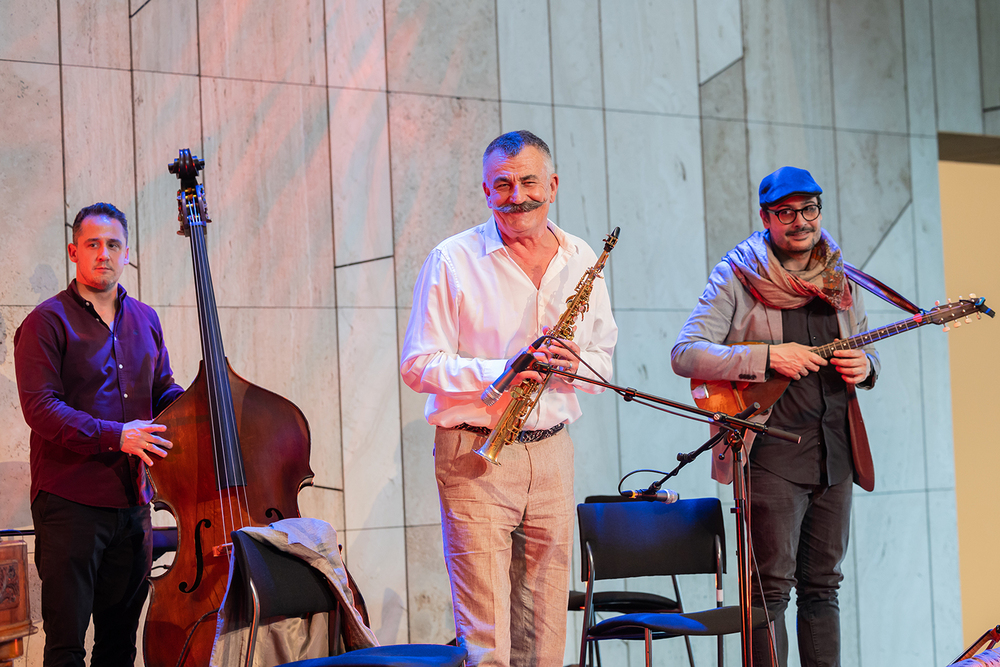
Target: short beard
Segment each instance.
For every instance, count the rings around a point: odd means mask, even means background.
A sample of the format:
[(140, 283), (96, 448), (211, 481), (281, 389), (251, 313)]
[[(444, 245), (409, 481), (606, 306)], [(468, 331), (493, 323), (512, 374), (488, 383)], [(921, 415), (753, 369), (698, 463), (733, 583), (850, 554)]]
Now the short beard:
[(495, 210), (501, 213), (527, 213), (535, 210), (541, 207), (545, 203), (543, 202), (530, 199), (520, 204), (512, 204), (496, 207)]

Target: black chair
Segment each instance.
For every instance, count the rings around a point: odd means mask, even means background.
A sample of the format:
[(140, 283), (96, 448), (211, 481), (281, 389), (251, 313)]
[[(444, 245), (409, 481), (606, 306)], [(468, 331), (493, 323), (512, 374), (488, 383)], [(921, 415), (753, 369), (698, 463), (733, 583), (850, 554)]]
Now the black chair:
[[(657, 502), (587, 503), (578, 505), (584, 577), (587, 583), (580, 657), (580, 666), (585, 665), (590, 644), (609, 639), (645, 640), (647, 667), (651, 664), (651, 640), (685, 636), (718, 636), (718, 654), (720, 667), (723, 659), (722, 635), (741, 632), (741, 616), (739, 606), (722, 607), (696, 612), (654, 613), (627, 613), (594, 624), (594, 582), (598, 580), (691, 574), (715, 574), (717, 599), (721, 600), (722, 574), (725, 570), (725, 533), (721, 504), (717, 498), (680, 500), (670, 505)], [(764, 611), (755, 608), (752, 613), (754, 628), (766, 625)]]
[[(683, 612), (683, 602), (676, 574), (671, 576), (675, 599), (658, 594), (638, 591), (615, 590), (609, 591), (595, 591), (593, 595), (593, 614), (666, 613), (676, 613)], [(569, 594), (569, 611), (584, 611), (586, 607), (586, 591), (571, 590)], [(585, 503), (646, 502), (619, 495), (610, 496), (596, 495), (585, 497)], [(690, 667), (695, 667), (693, 652), (689, 636), (684, 636)], [(596, 652), (597, 665), (601, 664), (599, 644), (595, 642), (590, 645)]]
[[(258, 541), (241, 531), (233, 531), (231, 535), (239, 579), (235, 572), (230, 586), (243, 585), (250, 611), (251, 627), (245, 666), (252, 667), (256, 631), (261, 620), (278, 616), (297, 617), (319, 612), (330, 612), (331, 635), (330, 644), (332, 650), (343, 642), (347, 651), (339, 655), (287, 663), (299, 667), (460, 667), (468, 656), (465, 649), (453, 646), (417, 644), (373, 647), (351, 650), (347, 636), (342, 630), (343, 611), (339, 600), (322, 574), (297, 557)], [(350, 584), (355, 597), (355, 606), (369, 623), (360, 594), (351, 578)]]

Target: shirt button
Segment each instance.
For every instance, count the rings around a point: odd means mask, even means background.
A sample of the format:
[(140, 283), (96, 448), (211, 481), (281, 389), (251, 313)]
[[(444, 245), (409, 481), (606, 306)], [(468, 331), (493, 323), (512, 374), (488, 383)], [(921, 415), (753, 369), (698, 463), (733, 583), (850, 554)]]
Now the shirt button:
[(118, 367), (121, 369), (123, 368), (123, 365), (121, 364), (120, 363)]
[(123, 395), (126, 399), (130, 396), (126, 393)]

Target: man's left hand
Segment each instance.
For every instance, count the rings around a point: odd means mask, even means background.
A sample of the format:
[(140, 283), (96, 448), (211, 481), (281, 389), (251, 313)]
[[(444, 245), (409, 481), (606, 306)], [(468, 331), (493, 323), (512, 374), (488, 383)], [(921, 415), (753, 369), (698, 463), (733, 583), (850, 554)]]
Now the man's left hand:
[(862, 382), (869, 376), (871, 368), (870, 361), (864, 351), (860, 349), (855, 349), (851, 350), (836, 350), (830, 361), (835, 366), (842, 376), (843, 380), (850, 385), (856, 385)]
[[(547, 342), (536, 351), (535, 358), (539, 361), (557, 366), (570, 373), (577, 374), (580, 364), (579, 360), (580, 348), (575, 342), (568, 340), (547, 339)], [(572, 381), (568, 378), (564, 378), (567, 382)]]

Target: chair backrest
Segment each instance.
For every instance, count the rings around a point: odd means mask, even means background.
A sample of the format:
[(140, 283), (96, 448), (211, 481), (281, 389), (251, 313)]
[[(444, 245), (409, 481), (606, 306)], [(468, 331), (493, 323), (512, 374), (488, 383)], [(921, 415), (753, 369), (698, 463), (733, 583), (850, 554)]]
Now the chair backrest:
[(338, 600), (325, 577), (300, 558), (283, 552), (265, 543), (260, 542), (240, 531), (232, 531), (232, 535), (235, 557), (245, 584), (253, 583), (260, 605), (259, 617), (263, 619), (278, 616), (304, 616), (315, 612), (337, 610)]
[(662, 575), (716, 573), (716, 537), (721, 547), (723, 572), (725, 567), (725, 530), (720, 500), (713, 498), (679, 500), (675, 503), (643, 502), (586, 503), (578, 505), (581, 545), (584, 556), (582, 578), (585, 582), (590, 576), (586, 555), (589, 546), (593, 558), (595, 579), (611, 579)]

